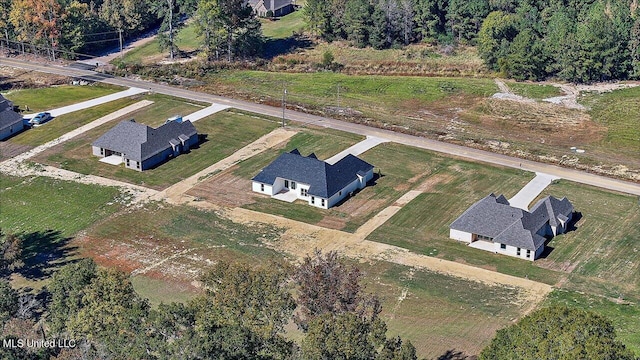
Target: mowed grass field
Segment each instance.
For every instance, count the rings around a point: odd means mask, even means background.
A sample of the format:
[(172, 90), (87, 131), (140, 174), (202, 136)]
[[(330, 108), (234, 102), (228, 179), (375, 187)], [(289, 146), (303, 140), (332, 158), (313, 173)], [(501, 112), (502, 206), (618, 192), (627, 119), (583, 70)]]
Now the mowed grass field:
[(580, 217), (575, 230), (553, 239), (548, 245), (554, 249), (547, 258), (540, 262), (541, 266), (572, 273), (586, 278), (601, 279), (603, 291), (608, 287), (608, 291), (613, 291), (612, 286), (623, 295), (633, 295), (640, 299), (640, 265), (637, 260), (640, 249), (640, 203), (638, 197), (614, 193), (588, 186), (561, 180), (551, 185), (544, 190), (541, 196), (552, 195), (558, 197), (566, 196), (573, 204)]
[(510, 324), (521, 316), (522, 304), (519, 300), (519, 293), (516, 289), (500, 286), (490, 286), (475, 282), (424, 270), (418, 270), (408, 267), (381, 261), (371, 263), (358, 263), (357, 265), (364, 273), (365, 291), (372, 292), (378, 295), (382, 301), (383, 308), (382, 315), (388, 326), (388, 336), (400, 336), (411, 341), (418, 351), (419, 358), (436, 359), (460, 359), (464, 357), (446, 357), (447, 353), (462, 353), (468, 356), (478, 354), (490, 341), (497, 330)]
[(118, 100), (94, 107), (59, 116), (41, 126), (29, 129), (9, 139), (9, 143), (31, 146), (35, 147), (44, 144), (84, 125), (136, 102), (137, 97), (133, 97)]
[[(52, 165), (84, 174), (91, 174), (115, 179), (159, 189), (163, 189), (188, 177), (226, 157), (265, 134), (276, 128), (278, 124), (269, 120), (227, 112), (221, 112), (193, 123), (199, 134), (207, 134), (206, 140), (186, 154), (181, 155), (154, 168), (140, 172), (124, 168), (124, 165), (115, 166), (99, 162), (97, 157), (93, 156), (91, 150), (91, 143), (111, 128), (116, 125), (117, 121), (113, 121), (90, 131), (77, 138), (52, 148), (38, 156), (36, 160)], [(140, 122), (154, 127), (162, 124), (167, 117), (157, 117), (153, 121), (149, 116), (149, 109), (143, 109), (139, 112), (145, 116), (136, 116), (136, 120), (143, 118)], [(193, 106), (190, 110), (181, 113), (189, 113), (198, 110)], [(154, 109), (152, 104), (151, 112), (158, 112), (158, 106)], [(145, 123), (145, 118), (151, 121)]]
[[(560, 275), (553, 271), (537, 267), (531, 263), (470, 248), (465, 244), (449, 239), (449, 225), (472, 204), (491, 193), (503, 194), (508, 198), (513, 196), (529, 181), (533, 178), (533, 174), (513, 169), (499, 168), (471, 162), (431, 156), (430, 166), (433, 166), (433, 172), (429, 176), (447, 179), (432, 186), (406, 205), (385, 223), (369, 235), (367, 239), (402, 247), (417, 253), (465, 263), (472, 265), (552, 284), (559, 280)], [(398, 161), (380, 148), (375, 148), (362, 155), (364, 160), (374, 163), (376, 158), (397, 164), (401, 164), (408, 160)], [(421, 150), (409, 148), (413, 152), (424, 152)]]
[(619, 153), (631, 157), (639, 158), (640, 150), (640, 100), (640, 87), (618, 90), (601, 94), (587, 94), (580, 98), (580, 102), (589, 108), (589, 113), (594, 121), (605, 126), (607, 129), (606, 137), (601, 141), (600, 147), (614, 149)]
[(284, 39), (292, 36), (292, 34), (301, 32), (305, 26), (303, 8), (305, 4), (305, 0), (296, 2), (297, 7), (296, 11), (274, 20), (268, 19), (260, 19), (263, 35), (268, 38), (275, 39)]
[(30, 110), (25, 113), (35, 113), (73, 104), (87, 100), (96, 98), (125, 90), (125, 88), (107, 84), (95, 83), (95, 84), (84, 86), (79, 86), (67, 85), (44, 88), (17, 90), (13, 90), (3, 94), (7, 98), (24, 111), (26, 105)]

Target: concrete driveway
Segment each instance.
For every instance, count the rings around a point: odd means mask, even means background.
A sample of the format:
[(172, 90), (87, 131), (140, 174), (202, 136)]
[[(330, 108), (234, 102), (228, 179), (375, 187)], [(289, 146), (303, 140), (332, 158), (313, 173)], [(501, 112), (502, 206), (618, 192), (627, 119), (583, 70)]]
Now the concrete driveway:
[(333, 165), (334, 164), (349, 154), (356, 156), (361, 154), (378, 145), (382, 143), (388, 142), (388, 140), (368, 135), (366, 139), (327, 159), (326, 162)]
[(559, 177), (543, 173), (536, 172), (536, 177), (532, 180), (526, 185), (513, 197), (509, 201), (510, 205), (524, 210), (528, 211), (528, 206), (553, 180), (560, 179)]

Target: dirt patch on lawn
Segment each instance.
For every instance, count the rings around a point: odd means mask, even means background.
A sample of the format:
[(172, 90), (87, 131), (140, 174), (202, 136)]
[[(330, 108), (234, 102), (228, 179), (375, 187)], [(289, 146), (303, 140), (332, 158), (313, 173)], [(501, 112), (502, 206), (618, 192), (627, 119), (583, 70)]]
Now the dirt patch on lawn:
[(71, 80), (69, 77), (22, 69), (10, 67), (0, 67), (0, 90), (5, 91), (13, 89), (39, 88), (68, 84)]
[(9, 141), (0, 141), (0, 162), (14, 157), (28, 151), (34, 147), (26, 145), (21, 145), (12, 143)]
[(233, 166), (227, 170), (215, 175), (191, 189), (185, 194), (201, 199), (204, 199), (218, 205), (230, 207), (238, 207), (253, 203), (255, 202), (253, 193), (251, 191), (251, 180), (236, 176), (232, 173), (238, 166)]

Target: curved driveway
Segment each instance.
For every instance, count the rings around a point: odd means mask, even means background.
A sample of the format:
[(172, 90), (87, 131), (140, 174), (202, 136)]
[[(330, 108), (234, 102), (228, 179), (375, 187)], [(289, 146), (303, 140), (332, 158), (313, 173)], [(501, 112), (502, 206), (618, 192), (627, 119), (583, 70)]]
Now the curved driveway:
[[(640, 184), (610, 178), (572, 169), (564, 168), (554, 165), (531, 161), (424, 138), (366, 126), (294, 111), (286, 110), (286, 119), (304, 124), (310, 124), (363, 135), (376, 137), (402, 144), (439, 152), (458, 157), (465, 158), (508, 167), (517, 168), (533, 172), (540, 172), (577, 182), (607, 189), (640, 196)], [(144, 81), (110, 76), (92, 71), (63, 67), (58, 65), (40, 64), (14, 59), (0, 58), (0, 65), (20, 68), (107, 83), (122, 86), (143, 88), (155, 92), (205, 102), (214, 103), (274, 117), (283, 117), (281, 108), (192, 91), (165, 85)]]

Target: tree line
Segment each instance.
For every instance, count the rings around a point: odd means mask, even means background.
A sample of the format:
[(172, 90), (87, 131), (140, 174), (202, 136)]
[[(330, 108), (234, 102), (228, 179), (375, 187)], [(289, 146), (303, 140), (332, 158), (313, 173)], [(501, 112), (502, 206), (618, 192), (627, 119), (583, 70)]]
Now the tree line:
[(369, 46), (380, 49), (420, 42), (444, 44), (457, 43), (477, 45), (480, 55), (488, 68), (519, 80), (540, 80), (551, 77), (574, 82), (586, 82), (636, 78), (640, 77), (640, 10), (634, 0), (388, 0), (308, 0), (304, 12), (306, 24), (312, 33), (328, 41), (343, 39), (358, 47)]
[[(285, 263), (274, 263), (257, 267), (244, 264), (219, 262), (202, 276), (204, 292), (187, 302), (161, 304), (155, 309), (135, 292), (128, 274), (112, 269), (100, 268), (90, 259), (73, 261), (56, 271), (47, 285), (37, 293), (14, 290), (8, 282), (9, 275), (27, 265), (22, 262), (22, 239), (18, 235), (0, 235), (0, 341), (0, 358), (7, 359), (192, 359), (266, 360), (270, 359), (307, 360), (341, 359), (346, 360), (416, 360), (416, 350), (411, 343), (398, 337), (388, 338), (379, 299), (366, 291), (361, 281), (363, 275), (357, 267), (345, 265), (336, 252), (323, 254), (317, 251), (295, 267)], [(633, 353), (617, 340), (614, 327), (608, 319), (588, 311), (557, 306), (538, 310), (500, 331), (480, 355), (479, 359), (602, 359), (637, 360)], [(12, 345), (25, 338), (50, 341), (64, 346), (32, 348)], [(297, 343), (285, 337), (285, 325), (294, 323), (303, 334)]]
[(18, 42), (33, 49), (45, 49), (54, 58), (57, 53), (69, 58), (75, 58), (76, 54), (88, 53), (96, 50), (117, 46), (119, 41), (133, 37), (159, 26), (158, 39), (162, 49), (168, 49), (172, 59), (177, 52), (175, 44), (177, 30), (191, 19), (196, 22), (198, 31), (203, 35), (202, 47), (210, 58), (232, 60), (236, 57), (252, 56), (260, 51), (262, 43), (262, 35), (259, 22), (246, 1), (239, 0), (26, 0), (0, 0), (0, 36), (5, 43)]

